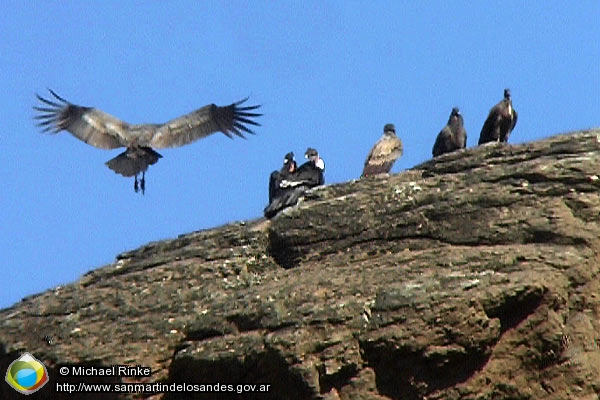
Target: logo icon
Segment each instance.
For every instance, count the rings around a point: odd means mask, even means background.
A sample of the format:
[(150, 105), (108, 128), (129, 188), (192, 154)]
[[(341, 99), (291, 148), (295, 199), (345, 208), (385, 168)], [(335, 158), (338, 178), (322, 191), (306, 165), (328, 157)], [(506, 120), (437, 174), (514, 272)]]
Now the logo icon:
[(31, 354), (26, 352), (21, 355), (21, 357), (11, 363), (7, 370), (5, 380), (12, 388), (21, 393), (27, 395), (35, 392), (45, 385), (49, 381), (47, 371), (43, 363), (35, 358)]

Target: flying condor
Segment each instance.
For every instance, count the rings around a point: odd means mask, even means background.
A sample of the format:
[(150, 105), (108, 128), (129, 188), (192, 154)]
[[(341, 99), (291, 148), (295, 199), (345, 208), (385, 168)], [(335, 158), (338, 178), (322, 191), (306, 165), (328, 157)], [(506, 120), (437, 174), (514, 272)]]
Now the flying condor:
[[(211, 104), (162, 124), (130, 124), (96, 108), (80, 106), (71, 103), (49, 89), (54, 99), (47, 99), (35, 94), (41, 104), (33, 108), (39, 112), (35, 117), (43, 131), (55, 134), (63, 130), (67, 131), (75, 137), (92, 146), (103, 149), (113, 149), (125, 146), (126, 151), (105, 163), (110, 169), (125, 177), (134, 177), (134, 191), (145, 191), (145, 173), (149, 166), (155, 164), (162, 156), (153, 149), (178, 147), (186, 145), (220, 131), (231, 139), (235, 135), (245, 139), (244, 133), (255, 134), (247, 125), (261, 126), (252, 119), (263, 115), (254, 112), (260, 105), (242, 106), (247, 98), (227, 106), (222, 107)], [(138, 174), (142, 175), (138, 185)]]

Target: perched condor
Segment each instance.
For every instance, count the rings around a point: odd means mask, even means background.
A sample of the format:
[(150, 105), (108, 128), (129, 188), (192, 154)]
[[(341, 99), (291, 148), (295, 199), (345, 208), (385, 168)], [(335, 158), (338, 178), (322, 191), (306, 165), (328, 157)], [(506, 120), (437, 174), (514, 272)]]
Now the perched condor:
[(380, 139), (378, 140), (369, 153), (365, 161), (363, 171), (361, 177), (365, 177), (375, 175), (389, 173), (396, 160), (402, 156), (403, 152), (403, 147), (401, 139), (396, 134), (394, 124), (386, 124), (384, 127), (384, 132)]
[(490, 142), (501, 142), (506, 143), (517, 122), (518, 116), (512, 105), (510, 89), (504, 89), (504, 98), (490, 110), (489, 114), (482, 128), (478, 144), (479, 145)]
[(463, 123), (463, 118), (458, 108), (454, 107), (451, 112), (447, 125), (439, 132), (432, 150), (432, 153), (434, 157), (460, 149), (464, 149), (466, 146), (467, 135)]
[[(247, 99), (222, 107), (211, 104), (192, 112), (162, 124), (130, 124), (119, 119), (96, 108), (79, 106), (69, 102), (50, 90), (50, 92), (55, 99), (50, 100), (35, 94), (42, 104), (33, 108), (40, 113), (33, 118), (39, 120), (38, 126), (42, 127), (45, 132), (56, 133), (65, 130), (84, 142), (97, 148), (110, 149), (125, 147), (126, 151), (106, 163), (110, 169), (125, 177), (135, 177), (134, 188), (136, 192), (140, 189), (144, 194), (145, 188), (145, 173), (149, 166), (155, 164), (162, 156), (152, 148), (166, 148), (183, 146), (219, 131), (231, 138), (235, 135), (244, 138), (243, 132), (254, 134), (246, 125), (261, 126), (251, 118), (262, 116), (252, 111), (260, 107), (259, 105), (249, 106), (241, 106)], [(138, 187), (138, 176), (141, 172), (142, 176)]]
[(308, 148), (305, 153), (305, 158), (308, 160), (298, 168), (292, 179), (281, 183), (282, 187), (296, 186), (294, 183), (302, 182), (310, 187), (325, 185), (324, 174), (325, 167), (324, 160), (319, 155), (318, 151), (313, 148)]
[(276, 193), (270, 200), (269, 204), (264, 210), (264, 214), (266, 218), (272, 218), (283, 209), (295, 205), (308, 189), (325, 184), (324, 175), (325, 165), (323, 160), (319, 155), (317, 150), (313, 148), (308, 148), (305, 155), (308, 160), (293, 172), (288, 173), (286, 177), (278, 182)]
[(276, 170), (271, 173), (269, 181), (269, 203), (271, 203), (275, 197), (279, 196), (282, 190), (280, 187), (280, 183), (285, 179), (296, 172), (297, 167), (297, 163), (294, 159), (294, 152), (290, 152), (285, 155), (282, 168), (278, 171)]

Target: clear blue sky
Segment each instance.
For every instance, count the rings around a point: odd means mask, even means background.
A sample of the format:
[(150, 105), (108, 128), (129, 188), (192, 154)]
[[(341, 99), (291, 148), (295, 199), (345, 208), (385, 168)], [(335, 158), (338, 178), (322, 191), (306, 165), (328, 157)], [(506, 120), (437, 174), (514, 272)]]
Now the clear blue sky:
[[(76, 280), (85, 272), (112, 262), (118, 253), (155, 241), (236, 221), (260, 217), (267, 200), (268, 173), (279, 167), (285, 153), (293, 150), (299, 158), (308, 146), (317, 148), (326, 162), (327, 183), (343, 182), (359, 177), (367, 151), (380, 136), (384, 123), (395, 123), (406, 152), (392, 171), (403, 171), (429, 158), (435, 137), (446, 122), (452, 107), (459, 106), (464, 116), (469, 146), (475, 145), (488, 110), (501, 99), (504, 87), (510, 87), (519, 120), (510, 140), (517, 144), (572, 130), (600, 126), (600, 1), (591, 0), (574, 2), (409, 1), (197, 2), (6, 2), (0, 15), (1, 110), (3, 127), (0, 131), (0, 250), (3, 274), (0, 284), (0, 307), (8, 307), (25, 296)], [(262, 104), (262, 125), (249, 140), (231, 140), (220, 133), (179, 149), (161, 150), (163, 158), (147, 172), (147, 195), (134, 194), (132, 180), (114, 174), (103, 164), (120, 152), (95, 149), (65, 133), (54, 136), (41, 134), (32, 121), (35, 93), (46, 94), (49, 87), (75, 104), (97, 107), (131, 123), (163, 122), (213, 102), (222, 106), (250, 95), (250, 102)]]

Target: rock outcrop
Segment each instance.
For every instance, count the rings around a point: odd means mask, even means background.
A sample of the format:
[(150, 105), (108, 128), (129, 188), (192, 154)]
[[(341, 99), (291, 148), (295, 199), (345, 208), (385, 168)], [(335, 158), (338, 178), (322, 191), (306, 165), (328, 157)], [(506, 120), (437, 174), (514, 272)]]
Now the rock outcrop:
[[(101, 394), (79, 393), (76, 399), (147, 398), (157, 399), (234, 398), (281, 399), (599, 399), (600, 387), (600, 130), (588, 130), (521, 145), (487, 145), (447, 154), (396, 175), (358, 180), (311, 190), (298, 206), (285, 210), (272, 221), (256, 220), (188, 234), (121, 254), (113, 264), (91, 271), (78, 281), (23, 300), (11, 308), (0, 311), (0, 366), (2, 371), (25, 350), (44, 362), (49, 371), (50, 383), (30, 398), (58, 399), (75, 397), (56, 390), (55, 382), (148, 382), (197, 384), (200, 391), (220, 385), (219, 392)], [(58, 371), (64, 365), (143, 365), (152, 369), (150, 377), (61, 377)], [(4, 382), (0, 392), (2, 399), (21, 398)]]

